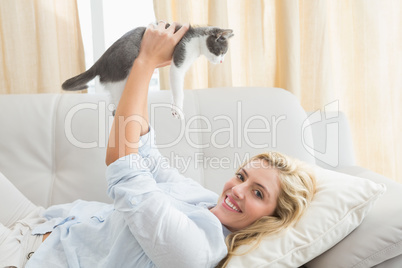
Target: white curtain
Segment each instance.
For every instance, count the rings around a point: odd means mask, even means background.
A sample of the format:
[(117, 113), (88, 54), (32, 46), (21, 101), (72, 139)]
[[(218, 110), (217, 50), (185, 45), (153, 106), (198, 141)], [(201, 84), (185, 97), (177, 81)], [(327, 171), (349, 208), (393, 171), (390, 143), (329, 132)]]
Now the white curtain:
[[(351, 124), (358, 164), (380, 173), (402, 183), (402, 167), (398, 164), (402, 155), (402, 57), (402, 1), (396, 0), (254, 0), (153, 0), (157, 20), (188, 22), (201, 25), (213, 25), (234, 30), (235, 36), (231, 41), (229, 52), (223, 65), (212, 65), (201, 57), (186, 74), (185, 89), (227, 86), (255, 86), (278, 87), (288, 90), (298, 96), (304, 108), (310, 111), (321, 109), (334, 101), (338, 101), (340, 110), (345, 112)], [(168, 88), (168, 77), (167, 70), (161, 70), (161, 88)]]
[(61, 85), (64, 80), (85, 71), (85, 61), (76, 0), (0, 0), (0, 94), (15, 93), (55, 93), (62, 92)]

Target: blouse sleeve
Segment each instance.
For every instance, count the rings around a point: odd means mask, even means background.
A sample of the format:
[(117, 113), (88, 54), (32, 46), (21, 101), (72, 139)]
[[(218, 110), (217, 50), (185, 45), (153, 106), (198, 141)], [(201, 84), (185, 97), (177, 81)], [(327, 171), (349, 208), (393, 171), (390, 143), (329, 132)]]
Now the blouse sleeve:
[(213, 267), (224, 257), (227, 251), (223, 236), (221, 223), (212, 213), (205, 209), (181, 202), (171, 197), (159, 188), (149, 168), (143, 162), (145, 158), (138, 154), (133, 154), (117, 160), (108, 167), (106, 173), (109, 196), (114, 199), (115, 209), (122, 213), (131, 232), (145, 252), (157, 267)]

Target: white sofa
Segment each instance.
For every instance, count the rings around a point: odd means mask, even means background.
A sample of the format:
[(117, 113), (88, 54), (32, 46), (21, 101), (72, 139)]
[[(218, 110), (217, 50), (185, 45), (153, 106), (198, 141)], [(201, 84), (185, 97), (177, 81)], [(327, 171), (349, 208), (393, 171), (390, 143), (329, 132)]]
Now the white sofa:
[[(245, 159), (265, 150), (281, 151), (311, 164), (367, 178), (387, 185), (388, 191), (377, 203), (363, 222), (355, 231), (326, 253), (330, 260), (332, 252), (348, 246), (348, 242), (357, 239), (353, 235), (361, 229), (363, 234), (387, 224), (380, 221), (389, 214), (401, 213), (393, 204), (401, 201), (402, 189), (401, 185), (356, 165), (350, 131), (346, 117), (339, 111), (335, 102), (324, 108), (334, 108), (333, 111), (318, 111), (306, 113), (293, 95), (284, 90), (276, 88), (221, 88), (185, 91), (184, 122), (170, 116), (170, 91), (149, 92), (151, 123), (156, 131), (156, 141), (163, 155), (169, 158), (171, 164), (206, 187), (219, 193), (226, 179), (230, 178), (238, 165)], [(0, 171), (9, 179), (34, 203), (46, 207), (79, 199), (111, 202), (106, 193), (106, 184), (104, 179), (106, 146), (110, 127), (113, 119), (108, 94), (37, 94), (33, 95), (0, 95)], [(392, 254), (371, 261), (369, 266), (386, 267), (402, 267), (402, 238), (393, 242), (394, 248), (386, 247), (387, 251), (393, 250)], [(367, 219), (377, 220), (378, 226), (364, 226)], [(332, 260), (335, 268), (337, 260)], [(304, 266), (309, 267), (310, 262)]]

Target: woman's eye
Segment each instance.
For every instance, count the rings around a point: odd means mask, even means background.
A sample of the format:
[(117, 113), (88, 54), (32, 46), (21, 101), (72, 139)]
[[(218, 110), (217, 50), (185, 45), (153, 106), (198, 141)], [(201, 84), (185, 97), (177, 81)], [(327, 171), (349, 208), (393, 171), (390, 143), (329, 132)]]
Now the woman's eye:
[(243, 183), (244, 179), (244, 178), (242, 174), (238, 173), (236, 173), (236, 177), (242, 181)]
[(262, 195), (261, 191), (257, 190), (255, 190), (255, 194), (258, 198), (263, 199), (263, 195)]

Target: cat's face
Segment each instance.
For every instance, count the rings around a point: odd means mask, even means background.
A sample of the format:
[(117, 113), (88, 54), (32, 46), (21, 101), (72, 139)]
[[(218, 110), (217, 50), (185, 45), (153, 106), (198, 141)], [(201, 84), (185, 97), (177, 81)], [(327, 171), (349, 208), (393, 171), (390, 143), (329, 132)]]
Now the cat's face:
[(228, 29), (212, 28), (209, 33), (209, 37), (206, 40), (206, 44), (208, 49), (210, 53), (206, 55), (205, 55), (210, 62), (214, 64), (221, 63), (223, 62), (225, 54), (227, 53), (229, 44), (228, 39), (234, 36), (233, 31), (234, 30)]

